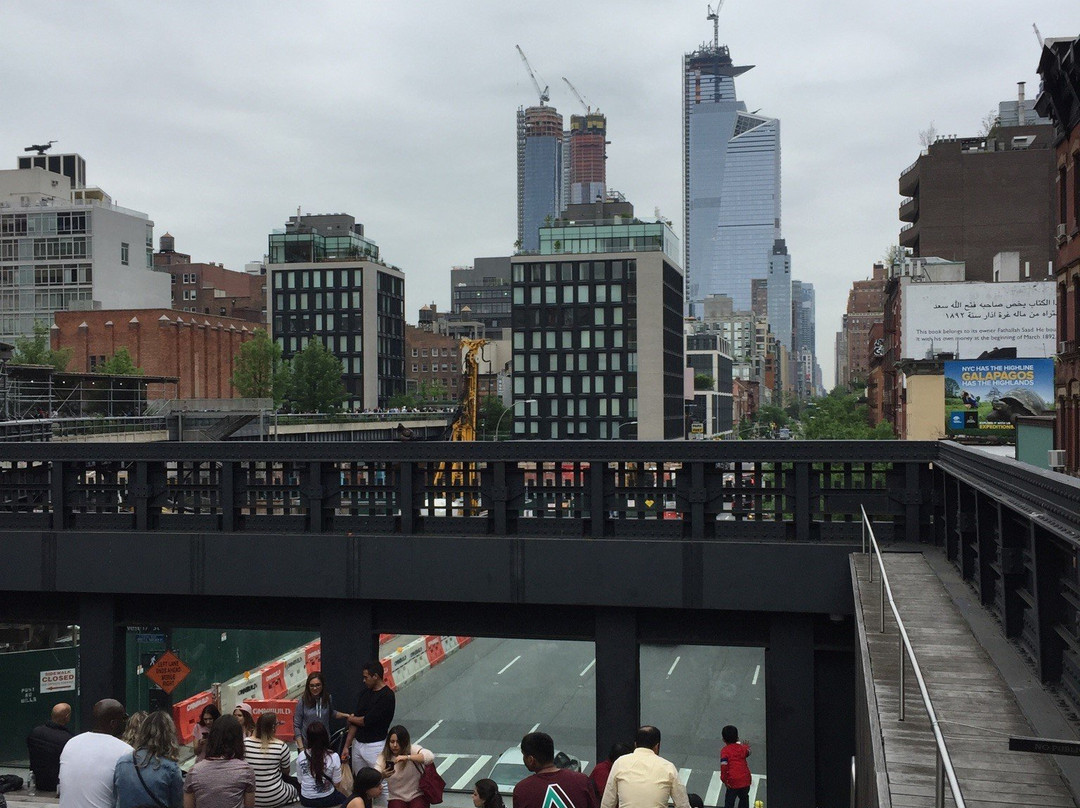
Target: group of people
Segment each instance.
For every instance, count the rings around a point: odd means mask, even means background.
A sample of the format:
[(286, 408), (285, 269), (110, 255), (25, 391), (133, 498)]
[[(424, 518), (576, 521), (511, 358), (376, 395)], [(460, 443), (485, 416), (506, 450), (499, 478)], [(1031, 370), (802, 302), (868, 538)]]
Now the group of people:
[[(376, 798), (388, 808), (431, 808), (421, 783), (426, 767), (434, 765), (434, 753), (413, 742), (406, 726), (392, 725), (396, 706), (394, 690), (385, 683), (383, 665), (376, 660), (362, 665), (364, 687), (352, 714), (336, 710), (321, 672), (310, 673), (294, 713), (293, 730), (297, 749), (296, 776), (290, 775), (290, 746), (277, 737), (278, 718), (272, 711), (255, 718), (249, 705), (240, 702), (231, 713), (222, 714), (214, 703), (205, 706), (193, 730), (192, 749), (196, 761), (185, 777), (179, 768), (180, 744), (175, 724), (167, 711), (127, 715), (121, 702), (106, 698), (93, 706), (91, 731), (72, 737), (67, 728), (72, 708), (64, 703), (54, 706), (49, 722), (33, 730), (28, 740), (32, 773), (40, 790), (59, 790), (60, 808), (275, 808), (299, 801), (306, 808), (372, 808)], [(701, 798), (687, 793), (673, 764), (659, 756), (661, 733), (653, 726), (638, 729), (633, 747), (616, 743), (607, 760), (597, 764), (590, 776), (556, 765), (554, 742), (549, 734), (532, 731), (521, 740), (522, 760), (531, 774), (513, 788), (513, 808), (544, 808), (552, 803), (570, 808), (666, 808), (670, 799), (677, 808), (702, 808)], [(750, 773), (746, 763), (750, 746), (740, 742), (735, 726), (723, 728), (720, 774), (727, 788), (725, 808), (748, 808)], [(488, 778), (476, 782), (472, 797), (475, 808), (505, 808), (496, 783)], [(334, 750), (329, 729), (332, 720), (344, 721), (347, 727), (341, 753)]]

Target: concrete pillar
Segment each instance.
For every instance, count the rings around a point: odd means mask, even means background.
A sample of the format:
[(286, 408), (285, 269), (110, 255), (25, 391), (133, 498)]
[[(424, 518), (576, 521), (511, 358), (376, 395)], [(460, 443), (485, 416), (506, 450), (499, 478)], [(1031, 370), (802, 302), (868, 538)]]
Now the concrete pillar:
[(595, 625), (595, 688), (597, 761), (606, 759), (612, 744), (618, 741), (630, 742), (640, 724), (640, 676), (636, 613), (632, 609), (599, 607), (596, 612)]
[(378, 636), (374, 623), (373, 609), (369, 603), (361, 602), (326, 601), (320, 607), (321, 669), (325, 676), (326, 686), (334, 697), (336, 708), (348, 713), (353, 711), (362, 687), (361, 668), (364, 663), (378, 658)]
[(101, 699), (112, 698), (123, 701), (126, 688), (125, 676), (123, 627), (117, 625), (115, 600), (111, 595), (93, 595), (80, 596), (78, 611), (78, 622), (80, 633), (79, 651), (80, 709), (81, 726), (85, 730), (92, 726), (92, 706)]
[(765, 654), (766, 715), (768, 786), (770, 804), (811, 806), (816, 805), (814, 655), (814, 628), (812, 616), (800, 614), (776, 614), (771, 619), (769, 644)]

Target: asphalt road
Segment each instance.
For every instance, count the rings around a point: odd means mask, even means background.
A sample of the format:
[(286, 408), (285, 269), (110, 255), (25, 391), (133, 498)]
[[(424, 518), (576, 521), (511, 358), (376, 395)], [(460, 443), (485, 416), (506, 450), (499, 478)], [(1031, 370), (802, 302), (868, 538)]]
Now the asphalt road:
[[(399, 691), (395, 721), (406, 726), (414, 739), (437, 755), (437, 765), (449, 789), (470, 791), (476, 780), (488, 776), (499, 756), (519, 743), (523, 734), (538, 728), (553, 736), (557, 748), (586, 763), (585, 772), (595, 763), (595, 679), (593, 643), (478, 638)], [(663, 735), (661, 754), (676, 765), (689, 791), (699, 793), (708, 805), (722, 804), (718, 765), (722, 726), (731, 722), (752, 745), (750, 764), (755, 780), (750, 799), (765, 799), (765, 749), (764, 654), (762, 649), (672, 645), (641, 648), (642, 721), (659, 727)]]

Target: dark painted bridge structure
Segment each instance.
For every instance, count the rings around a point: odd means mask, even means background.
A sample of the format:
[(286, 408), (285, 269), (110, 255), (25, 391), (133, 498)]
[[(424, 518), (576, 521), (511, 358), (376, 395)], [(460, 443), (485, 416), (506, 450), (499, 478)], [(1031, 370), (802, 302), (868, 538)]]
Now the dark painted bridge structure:
[(124, 626), (146, 624), (319, 630), (325, 671), (346, 705), (356, 697), (359, 661), (376, 656), (378, 632), (590, 640), (595, 644), (597, 759), (613, 741), (630, 736), (639, 719), (638, 646), (652, 642), (765, 647), (769, 793), (777, 805), (845, 804), (856, 734), (855, 631), (848, 555), (861, 547), (860, 505), (866, 508), (880, 542), (931, 545), (947, 553), (1042, 677), (1080, 705), (1080, 588), (1076, 564), (1080, 535), (1080, 486), (1069, 478), (951, 444), (908, 442), (626, 442), (453, 443), (0, 445), (0, 535), (6, 563), (0, 566), (0, 619), (79, 623), (83, 705), (117, 692), (126, 675), (122, 663)]

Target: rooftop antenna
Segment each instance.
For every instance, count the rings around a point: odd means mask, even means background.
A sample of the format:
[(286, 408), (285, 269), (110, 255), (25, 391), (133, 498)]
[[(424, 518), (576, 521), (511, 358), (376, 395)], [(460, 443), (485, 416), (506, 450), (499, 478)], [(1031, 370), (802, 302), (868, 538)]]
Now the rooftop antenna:
[(574, 86), (567, 77), (562, 77), (562, 79), (570, 89), (577, 99), (586, 110), (587, 115), (591, 113), (591, 107)]
[(520, 46), (515, 45), (529, 74), (535, 89), (539, 98), (540, 106), (544, 106), (544, 103), (549, 100), (549, 86), (545, 85), (542, 91), (539, 83), (533, 70), (526, 56)]
[(37, 151), (39, 156), (44, 154), (53, 146), (51, 145), (59, 141), (53, 140), (49, 140), (46, 144), (40, 145), (33, 145), (29, 146), (24, 149), (24, 152)]
[(1039, 43), (1040, 48), (1044, 47), (1044, 40), (1037, 26), (1037, 24), (1033, 23), (1033, 29)]
[(718, 15), (723, 5), (724, 0), (719, 0), (715, 9), (715, 11), (711, 5), (706, 6), (708, 10), (707, 19), (713, 22), (714, 32), (714, 49), (718, 49), (719, 45), (718, 36)]

